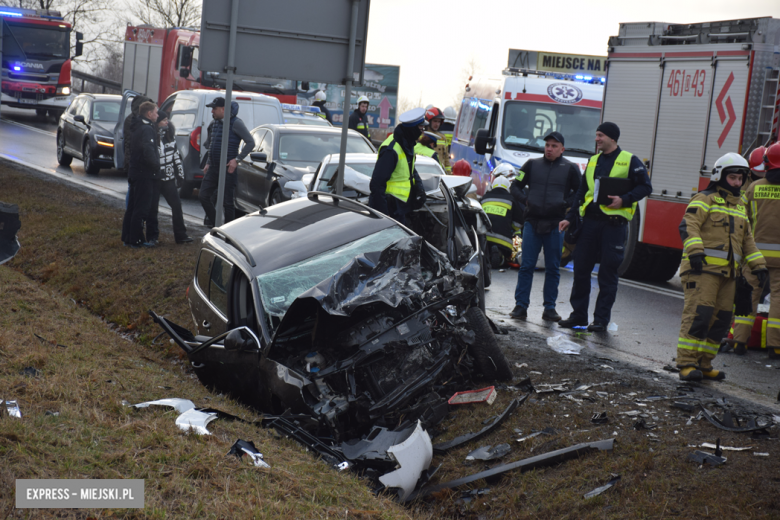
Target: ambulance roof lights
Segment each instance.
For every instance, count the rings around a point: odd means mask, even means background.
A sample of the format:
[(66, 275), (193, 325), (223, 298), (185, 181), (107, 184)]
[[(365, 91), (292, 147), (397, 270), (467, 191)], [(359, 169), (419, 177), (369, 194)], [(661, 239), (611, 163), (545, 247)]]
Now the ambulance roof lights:
[(21, 17), (24, 15), (22, 13), (7, 11), (0, 11), (0, 15), (4, 16)]
[(304, 106), (297, 104), (289, 104), (283, 103), (281, 105), (283, 110), (303, 112), (320, 113), (321, 111), (319, 107), (308, 106)]

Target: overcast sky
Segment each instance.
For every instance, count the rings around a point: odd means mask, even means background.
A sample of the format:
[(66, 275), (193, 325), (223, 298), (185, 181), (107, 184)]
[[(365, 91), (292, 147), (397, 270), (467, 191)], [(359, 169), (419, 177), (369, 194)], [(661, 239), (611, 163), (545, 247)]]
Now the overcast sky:
[(686, 23), (771, 16), (780, 18), (780, 0), (630, 0), (621, 2), (598, 0), (557, 0), (553, 1), (503, 0), (451, 0), (447, 1), (413, 0), (373, 0), (371, 4), (366, 62), (399, 65), (401, 69), (399, 92), (400, 97), (444, 107), (452, 104), (454, 99), (461, 97), (466, 80), (463, 71), (470, 60), (474, 59), (485, 77), (500, 78), (502, 69), (506, 66), (509, 48), (536, 50), (577, 54), (605, 55), (609, 36), (616, 35), (621, 22), (656, 21), (674, 23)]

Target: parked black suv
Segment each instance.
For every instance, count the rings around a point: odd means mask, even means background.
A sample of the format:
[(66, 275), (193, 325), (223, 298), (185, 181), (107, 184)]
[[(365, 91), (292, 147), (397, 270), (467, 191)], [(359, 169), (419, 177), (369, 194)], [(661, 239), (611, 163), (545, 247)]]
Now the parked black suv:
[(83, 161), (86, 174), (97, 175), (101, 168), (113, 168), (114, 152), (114, 127), (120, 119), (120, 108), (122, 96), (105, 94), (81, 94), (73, 99), (67, 110), (60, 117), (56, 136), (57, 150), (57, 158), (60, 165), (69, 166), (74, 157)]

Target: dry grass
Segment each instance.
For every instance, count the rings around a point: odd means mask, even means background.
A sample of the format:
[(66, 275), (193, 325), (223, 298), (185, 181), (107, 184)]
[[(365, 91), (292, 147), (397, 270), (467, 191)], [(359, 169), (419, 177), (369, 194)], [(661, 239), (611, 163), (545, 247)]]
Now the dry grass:
[[(150, 342), (159, 332), (145, 313), (149, 307), (183, 325), (192, 323), (184, 296), (193, 268), (196, 247), (172, 245), (173, 236), (162, 234), (167, 245), (151, 250), (130, 250), (120, 245), (121, 202), (101, 201), (84, 192), (0, 164), (1, 200), (21, 205), (20, 254), (0, 271), (0, 399), (18, 399), (24, 419), (0, 418), (0, 518), (363, 518), (780, 518), (780, 452), (776, 440), (752, 440), (746, 435), (723, 433), (702, 420), (686, 427), (689, 415), (658, 401), (640, 409), (658, 417), (657, 442), (617, 412), (638, 409), (637, 398), (658, 394), (675, 395), (674, 385), (658, 383), (628, 369), (606, 370), (589, 358), (560, 356), (547, 350), (541, 336), (517, 332), (499, 338), (512, 362), (524, 362), (543, 375), (531, 375), (535, 383), (557, 382), (566, 377), (587, 384), (613, 382), (595, 390), (609, 392), (594, 402), (575, 403), (556, 395), (533, 396), (495, 433), (471, 445), (433, 460), (444, 465), (434, 479), (437, 483), (468, 475), (500, 463), (463, 464), (467, 452), (481, 445), (508, 442), (513, 446), (506, 463), (585, 441), (608, 438), (617, 431), (616, 451), (591, 455), (553, 467), (522, 474), (513, 472), (499, 482), (477, 483), (470, 488), (491, 487), (490, 493), (463, 504), (460, 491), (445, 491), (407, 508), (373, 495), (357, 477), (328, 469), (295, 443), (244, 423), (216, 420), (208, 426), (214, 435), (205, 438), (181, 432), (174, 426), (175, 412), (164, 409), (133, 410), (120, 404), (177, 396), (254, 421), (258, 415), (224, 396), (210, 394), (190, 373), (177, 348)], [(14, 510), (14, 481), (18, 478), (142, 478), (146, 480), (145, 510)], [(502, 389), (494, 406), (468, 405), (456, 409), (441, 426), (436, 443), (483, 427), (482, 422), (505, 408), (514, 393)], [(754, 446), (754, 451), (770, 452), (770, 458), (729, 452), (727, 465), (716, 469), (700, 468), (686, 459), (692, 443), (712, 442), (719, 436), (723, 445)], [(273, 468), (258, 469), (225, 454), (237, 438), (253, 440)], [(612, 472), (623, 476), (617, 487), (587, 501), (581, 495), (607, 482)], [(551, 426), (559, 432), (517, 444), (516, 428), (525, 434)], [(611, 423), (600, 426), (590, 424), (591, 413), (607, 409)], [(36, 378), (19, 374), (27, 366), (42, 371)], [(715, 395), (710, 386), (701, 385), (698, 395)], [(34, 334), (68, 347), (62, 348), (37, 340)]]

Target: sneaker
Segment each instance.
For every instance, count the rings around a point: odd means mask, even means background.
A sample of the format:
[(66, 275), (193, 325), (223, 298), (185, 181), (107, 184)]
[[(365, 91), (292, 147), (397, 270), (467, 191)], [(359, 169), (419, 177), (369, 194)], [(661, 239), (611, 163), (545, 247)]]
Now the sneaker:
[(577, 319), (571, 316), (568, 319), (558, 321), (558, 326), (562, 328), (573, 328), (579, 326), (588, 326), (587, 321)]
[(679, 376), (680, 380), (685, 381), (700, 381), (703, 379), (703, 375), (701, 371), (693, 367), (685, 367), (680, 370)]
[(561, 316), (557, 313), (555, 309), (545, 309), (542, 315), (542, 319), (546, 321), (549, 321), (558, 322), (561, 320)]
[(606, 331), (607, 327), (607, 325), (603, 323), (598, 322), (594, 322), (590, 324), (589, 324), (587, 328), (588, 332), (602, 332)]
[(746, 345), (745, 343), (738, 343), (740, 342), (736, 343), (734, 349), (734, 353), (738, 355), (743, 356), (747, 354), (747, 350)]
[(188, 236), (183, 237), (185, 238), (178, 239), (176, 240), (176, 244), (179, 244), (192, 243), (194, 239)]
[(707, 370), (701, 370), (702, 377), (707, 380), (720, 381), (724, 380), (726, 375), (723, 371), (713, 369)]
[(526, 319), (527, 317), (527, 309), (519, 305), (516, 305), (513, 310), (509, 313), (509, 316), (516, 319)]
[(151, 244), (149, 245), (145, 245), (145, 247), (153, 247), (159, 245), (159, 240), (157, 239), (153, 239), (151, 240), (147, 240), (146, 244)]

